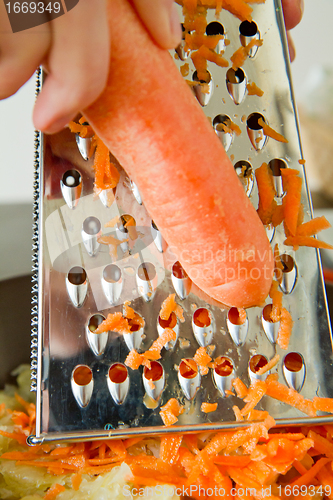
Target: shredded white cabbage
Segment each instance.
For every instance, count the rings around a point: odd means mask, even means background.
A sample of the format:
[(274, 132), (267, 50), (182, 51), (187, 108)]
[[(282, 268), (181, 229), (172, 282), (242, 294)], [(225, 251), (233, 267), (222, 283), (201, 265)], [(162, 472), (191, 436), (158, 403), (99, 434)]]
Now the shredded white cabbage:
[[(130, 468), (124, 462), (120, 467), (116, 467), (109, 472), (99, 476), (82, 475), (82, 481), (78, 491), (72, 490), (71, 474), (56, 476), (49, 473), (44, 469), (25, 465), (16, 465), (14, 461), (4, 459), (0, 460), (0, 499), (7, 500), (40, 500), (51, 486), (57, 483), (65, 486), (66, 490), (58, 494), (56, 500), (135, 500), (141, 498), (153, 500), (176, 500), (180, 497), (173, 494), (172, 487), (164, 485), (152, 488), (141, 488), (133, 489), (132, 485), (125, 480), (131, 475)], [(30, 368), (27, 364), (18, 368), (14, 373), (17, 377), (18, 387), (6, 386), (4, 390), (0, 391), (0, 404), (5, 403), (6, 407), (12, 409), (21, 409), (14, 396), (16, 390), (25, 400), (32, 401), (33, 395), (29, 392), (30, 382)], [(25, 449), (15, 441), (0, 435), (0, 455), (7, 451), (20, 451)], [(9, 414), (5, 412), (0, 418), (0, 429), (13, 433), (14, 428)], [(149, 443), (150, 447), (154, 448), (153, 443)]]

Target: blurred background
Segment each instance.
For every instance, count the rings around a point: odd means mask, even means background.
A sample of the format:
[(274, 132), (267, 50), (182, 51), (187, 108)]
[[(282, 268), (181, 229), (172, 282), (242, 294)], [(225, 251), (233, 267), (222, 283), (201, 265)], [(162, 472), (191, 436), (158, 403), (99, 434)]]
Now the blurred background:
[[(35, 96), (35, 81), (33, 77), (17, 94), (6, 100), (0, 102), (0, 138), (1, 152), (0, 169), (1, 173), (0, 198), (0, 343), (4, 356), (0, 368), (0, 385), (7, 373), (19, 363), (29, 358), (31, 241), (31, 220), (32, 216), (34, 132), (31, 119), (32, 111)], [(332, 28), (333, 10), (333, 0), (305, 0), (305, 8), (303, 20), (292, 32), (296, 50), (296, 59), (292, 64), (292, 68), (295, 96), (299, 108), (302, 140), (307, 173), (316, 215), (324, 214), (333, 223), (333, 52), (330, 48), (330, 32)], [(15, 365), (11, 366), (10, 353), (14, 346), (5, 340), (11, 336), (14, 314), (17, 330), (27, 331), (15, 346)], [(333, 230), (326, 230), (323, 238), (333, 244)], [(333, 268), (333, 257), (324, 254), (325, 265)]]

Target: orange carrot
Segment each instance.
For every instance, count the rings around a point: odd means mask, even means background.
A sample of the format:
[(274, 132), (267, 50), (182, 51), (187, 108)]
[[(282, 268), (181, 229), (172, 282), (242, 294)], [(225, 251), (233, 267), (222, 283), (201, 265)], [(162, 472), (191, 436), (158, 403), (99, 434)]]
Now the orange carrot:
[(210, 413), (216, 411), (218, 404), (219, 403), (213, 403), (203, 402), (201, 405), (201, 411), (205, 413)]
[[(269, 371), (277, 364), (280, 358), (281, 357), (277, 354), (275, 354), (274, 357), (269, 360), (267, 364), (258, 369), (256, 372), (257, 375), (261, 375), (268, 372)], [(246, 402), (246, 399), (245, 400)]]
[(331, 459), (327, 458), (321, 457), (311, 468), (311, 469), (297, 479), (292, 482), (290, 486), (292, 487), (297, 486), (306, 485), (310, 484), (322, 467), (327, 464), (330, 460)]
[[(273, 266), (270, 246), (265, 232), (251, 203), (237, 177), (233, 165), (225, 152), (221, 143), (167, 51), (160, 49), (153, 41), (140, 22), (129, 1), (125, 0), (115, 0), (108, 3), (109, 18), (112, 28), (110, 74), (105, 91), (84, 113), (96, 132), (138, 187), (147, 209), (169, 245), (173, 247), (175, 254), (183, 256), (182, 265), (190, 277), (195, 275), (195, 281), (199, 288), (217, 300), (231, 306), (248, 307), (262, 303), (270, 288)], [(202, 55), (219, 64), (225, 65), (222, 57), (202, 45)], [(220, 250), (221, 237), (228, 248), (227, 259), (216, 260), (215, 255)], [(233, 250), (248, 248), (241, 262), (233, 257)], [(211, 248), (214, 258), (206, 263), (206, 247)], [(189, 197), (189, 190), (183, 189), (186, 183), (197, 193), (195, 197)], [(241, 9), (250, 7), (245, 3), (241, 2)], [(236, 271), (245, 269), (239, 277)], [(253, 267), (258, 278), (253, 279)], [(198, 198), (201, 208), (198, 214)], [(148, 143), (150, 154), (146, 154)], [(220, 230), (215, 228), (223, 228), (223, 237)], [(206, 153), (209, 149), (209, 161)], [(232, 4), (227, 0), (227, 7)]]
[(301, 198), (302, 180), (299, 176), (299, 172), (296, 170), (288, 168), (283, 168), (281, 171), (283, 186), (286, 193), (283, 201), (284, 205), (284, 214), (286, 227), (290, 234), (295, 236), (297, 228), (299, 213), (301, 206)]
[(284, 244), (288, 246), (292, 246), (295, 250), (297, 250), (299, 246), (305, 246), (309, 247), (327, 249), (332, 250), (333, 246), (315, 238), (307, 236), (300, 236), (296, 235), (294, 236), (288, 236), (284, 242)]
[(235, 390), (238, 397), (242, 399), (248, 394), (248, 390), (245, 384), (237, 377), (232, 382), (232, 384)]
[(177, 422), (178, 420), (178, 416), (184, 412), (184, 408), (175, 398), (171, 398), (165, 405), (161, 407), (160, 413), (159, 413), (163, 421), (164, 425), (169, 426)]
[(276, 194), (273, 182), (273, 178), (272, 173), (267, 164), (268, 163), (263, 163), (260, 167), (255, 170), (255, 174), (257, 182), (258, 187), (259, 197), (258, 214), (263, 224), (266, 225), (270, 224), (272, 220), (272, 216), (276, 206), (275, 196)]
[(163, 302), (161, 306), (160, 314), (159, 315), (162, 320), (167, 320), (169, 319), (172, 312), (174, 312), (179, 320), (182, 322), (186, 321), (185, 320), (183, 314), (183, 309), (180, 305), (175, 302), (175, 294), (170, 294)]
[(281, 310), (280, 326), (276, 342), (283, 349), (287, 349), (289, 344), (290, 337), (292, 332), (293, 322), (291, 314), (283, 307)]
[(288, 140), (281, 134), (280, 134), (273, 129), (266, 123), (264, 121), (262, 118), (259, 118), (258, 123), (261, 127), (262, 126), (264, 134), (280, 142), (287, 143), (288, 143)]
[(44, 496), (44, 500), (53, 500), (57, 497), (59, 493), (63, 492), (66, 488), (64, 486), (57, 483), (54, 484), (54, 485), (49, 488), (47, 492)]
[(333, 413), (333, 398), (329, 398), (317, 397), (315, 396), (313, 399), (314, 406), (317, 411), (321, 411), (331, 413)]

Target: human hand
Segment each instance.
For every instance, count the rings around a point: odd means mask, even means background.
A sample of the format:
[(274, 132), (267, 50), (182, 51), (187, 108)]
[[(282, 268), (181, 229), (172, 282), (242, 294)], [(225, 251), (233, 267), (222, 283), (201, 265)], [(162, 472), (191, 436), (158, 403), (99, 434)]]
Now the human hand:
[(304, 6), (304, 0), (282, 0), (282, 4), (284, 16), (285, 24), (287, 31), (287, 35), (289, 48), (290, 60), (293, 61), (295, 57), (295, 48), (291, 37), (289, 31), (297, 25), (301, 20), (303, 14)]
[[(33, 119), (35, 127), (47, 133), (54, 133), (59, 131), (83, 109), (95, 101), (105, 87), (109, 70), (110, 49), (110, 36), (107, 17), (107, 0), (81, 0), (72, 10), (48, 23), (12, 34), (4, 3), (0, 1), (0, 99), (6, 98), (13, 94), (31, 77), (38, 66), (43, 64), (48, 74), (35, 105)], [(133, 0), (133, 4), (139, 16), (156, 43), (167, 50), (176, 47), (181, 39), (181, 26), (173, 0)]]

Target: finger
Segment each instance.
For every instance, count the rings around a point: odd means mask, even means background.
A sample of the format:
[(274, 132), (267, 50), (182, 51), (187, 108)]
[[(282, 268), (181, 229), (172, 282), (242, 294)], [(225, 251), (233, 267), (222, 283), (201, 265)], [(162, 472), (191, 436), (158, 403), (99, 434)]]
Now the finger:
[(4, 3), (0, 3), (0, 99), (6, 98), (12, 95), (30, 78), (45, 56), (49, 48), (51, 39), (49, 23), (20, 32), (13, 33), (5, 10)]
[(177, 7), (173, 0), (133, 0), (133, 2), (138, 14), (153, 38), (162, 48), (169, 49), (175, 48), (181, 41), (182, 33)]
[(295, 27), (301, 20), (303, 15), (304, 7), (304, 0), (282, 0), (282, 4), (284, 16), (285, 21), (286, 29), (289, 30)]
[(290, 61), (293, 62), (294, 58), (295, 60), (296, 53), (295, 46), (292, 38), (289, 32), (287, 32), (287, 36), (289, 52)]
[(105, 0), (81, 0), (72, 10), (51, 22), (52, 38), (52, 45), (46, 61), (48, 75), (36, 103), (33, 117), (35, 126), (46, 133), (54, 133), (60, 131), (80, 111), (96, 100), (105, 87), (109, 70), (110, 52), (109, 33)]

